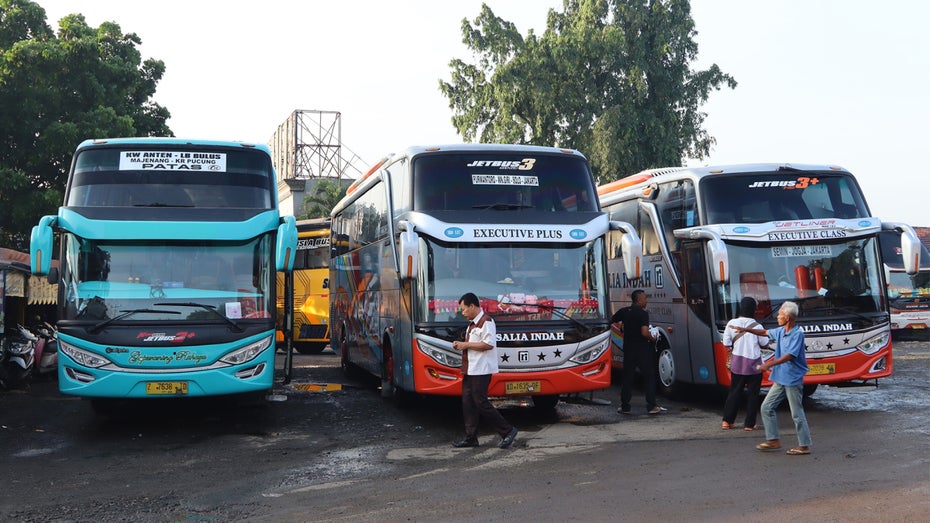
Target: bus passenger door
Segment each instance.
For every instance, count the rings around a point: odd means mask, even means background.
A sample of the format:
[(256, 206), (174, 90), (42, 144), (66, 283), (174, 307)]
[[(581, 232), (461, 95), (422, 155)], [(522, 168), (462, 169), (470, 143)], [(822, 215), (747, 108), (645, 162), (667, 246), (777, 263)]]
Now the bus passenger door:
[(712, 313), (713, 299), (709, 290), (713, 288), (710, 284), (705, 255), (705, 246), (703, 242), (687, 242), (682, 245), (683, 265), (684, 298), (687, 308), (688, 341), (690, 358), (683, 361), (686, 365), (681, 367), (683, 380), (698, 384), (717, 384), (715, 372), (713, 345), (714, 337), (712, 331)]

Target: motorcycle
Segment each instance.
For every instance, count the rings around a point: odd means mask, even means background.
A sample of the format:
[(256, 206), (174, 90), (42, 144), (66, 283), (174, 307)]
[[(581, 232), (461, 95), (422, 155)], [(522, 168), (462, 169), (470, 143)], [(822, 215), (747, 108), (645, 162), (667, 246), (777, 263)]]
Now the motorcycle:
[(50, 376), (57, 379), (58, 355), (58, 348), (57, 329), (52, 325), (44, 321), (34, 329), (38, 336), (38, 341), (35, 347), (35, 371), (36, 375), (41, 377)]
[(17, 330), (10, 335), (4, 336), (0, 345), (0, 387), (7, 389), (20, 387), (32, 373), (35, 360), (35, 348), (38, 342), (37, 336), (21, 325), (17, 325)]

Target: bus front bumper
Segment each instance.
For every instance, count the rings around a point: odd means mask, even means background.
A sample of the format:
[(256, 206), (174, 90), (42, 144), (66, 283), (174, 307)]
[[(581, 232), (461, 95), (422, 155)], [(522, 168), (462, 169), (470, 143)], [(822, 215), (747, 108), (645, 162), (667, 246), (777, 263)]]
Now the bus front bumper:
[(255, 358), (245, 363), (202, 370), (194, 368), (176, 372), (147, 373), (143, 372), (122, 372), (89, 368), (79, 364), (63, 353), (59, 353), (58, 379), (60, 391), (64, 394), (86, 397), (117, 398), (198, 397), (268, 391), (273, 387), (274, 364), (274, 348), (270, 347)]
[[(588, 363), (548, 370), (518, 371), (503, 370), (492, 376), (488, 393), (492, 397), (515, 397), (537, 395), (556, 395), (597, 390), (609, 387), (611, 375), (610, 353), (608, 349), (596, 359)], [(461, 386), (462, 374), (460, 369), (440, 365), (416, 349), (413, 353), (414, 385), (418, 394), (457, 396), (461, 395)]]

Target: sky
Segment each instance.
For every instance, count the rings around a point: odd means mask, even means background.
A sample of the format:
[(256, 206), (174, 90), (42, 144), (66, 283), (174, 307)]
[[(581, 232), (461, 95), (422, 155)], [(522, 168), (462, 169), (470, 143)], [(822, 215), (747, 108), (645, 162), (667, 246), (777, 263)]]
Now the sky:
[[(278, 126), (295, 110), (339, 111), (343, 146), (369, 163), (408, 146), (462, 142), (451, 122), (451, 111), (437, 84), (450, 78), (450, 59), (473, 60), (461, 37), (462, 19), (472, 20), (481, 12), (481, 0), (299, 0), (265, 0), (258, 4), (212, 0), (161, 0), (155, 3), (119, 0), (36, 0), (46, 11), (49, 25), (56, 29), (60, 17), (80, 12), (93, 27), (110, 20), (142, 38), (141, 55), (165, 61), (166, 71), (153, 99), (171, 112), (169, 127), (180, 137), (268, 143)], [(930, 79), (930, 3), (922, 0), (692, 0), (699, 55), (692, 68), (702, 70), (714, 63), (737, 80), (738, 88), (712, 92), (702, 109), (707, 115), (704, 127), (717, 141), (708, 158), (686, 160), (688, 166), (765, 162), (838, 165), (851, 171), (862, 185), (873, 214), (885, 221), (900, 221), (916, 226), (930, 226), (930, 183), (917, 163), (926, 146), (930, 107), (927, 96)], [(531, 29), (541, 35), (549, 8), (562, 10), (562, 0), (484, 0), (497, 16), (514, 23), (522, 35)]]

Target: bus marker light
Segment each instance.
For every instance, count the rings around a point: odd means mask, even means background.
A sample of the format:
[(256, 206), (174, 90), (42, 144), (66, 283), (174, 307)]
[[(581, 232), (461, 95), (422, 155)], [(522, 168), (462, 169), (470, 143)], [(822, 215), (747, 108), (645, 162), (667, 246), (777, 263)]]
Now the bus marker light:
[(252, 368), (241, 370), (235, 374), (237, 378), (243, 379), (247, 379), (252, 378), (259, 375), (263, 372), (266, 364), (262, 363)]
[(70, 367), (66, 367), (65, 371), (68, 377), (76, 381), (83, 383), (89, 383), (96, 380), (96, 379), (93, 375), (78, 371)]

